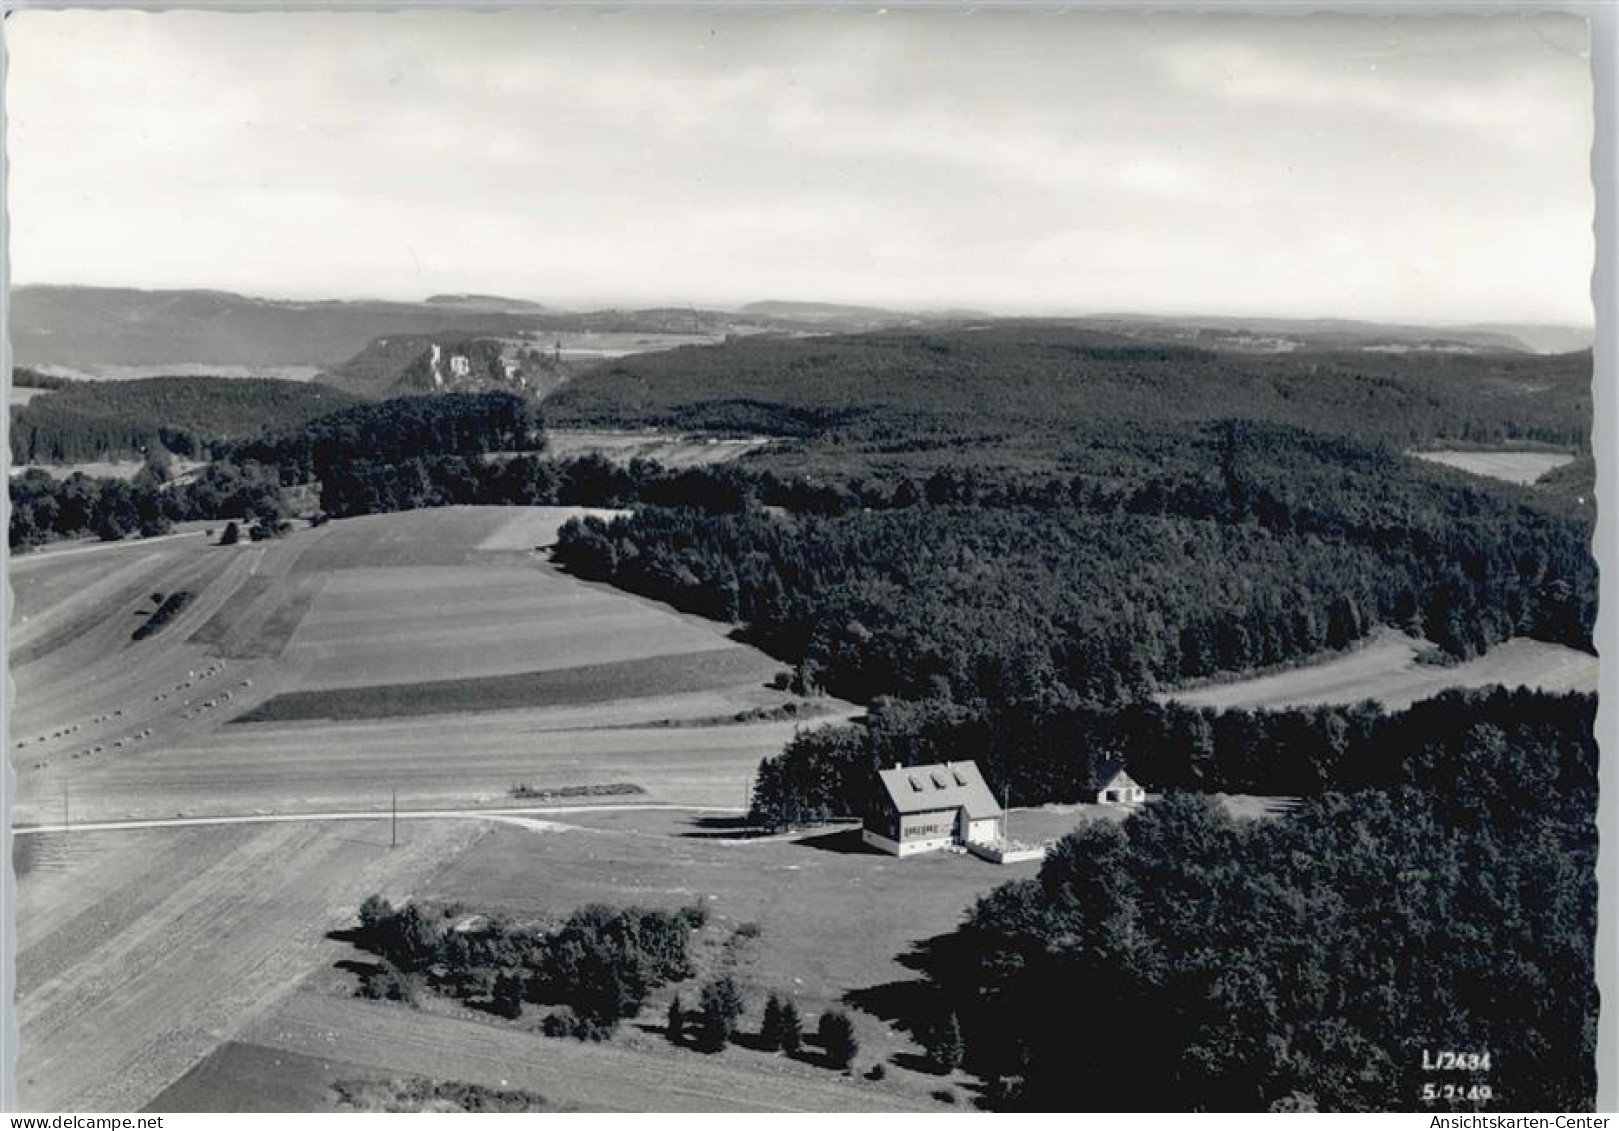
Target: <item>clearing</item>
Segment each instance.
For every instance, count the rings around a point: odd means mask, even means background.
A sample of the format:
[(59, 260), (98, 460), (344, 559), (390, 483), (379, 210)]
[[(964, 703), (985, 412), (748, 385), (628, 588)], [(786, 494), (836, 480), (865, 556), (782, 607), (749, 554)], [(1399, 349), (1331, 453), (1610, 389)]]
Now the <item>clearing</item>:
[(28, 404), (32, 400), (51, 391), (49, 389), (34, 387), (26, 387), (13, 385), (8, 388), (8, 403), (13, 406)]
[(1377, 630), (1361, 646), (1311, 665), (1237, 681), (1163, 693), (1155, 697), (1161, 702), (1174, 701), (1191, 708), (1262, 709), (1351, 704), (1372, 698), (1388, 710), (1397, 710), (1450, 689), (1499, 685), (1557, 692), (1596, 691), (1599, 661), (1596, 656), (1563, 646), (1525, 638), (1511, 639), (1466, 662), (1448, 666), (1420, 663), (1417, 657), (1432, 647), (1427, 641), (1386, 628)]
[[(145, 466), (144, 460), (102, 460), (62, 464), (37, 463), (13, 466), (9, 471), (13, 477), (31, 470), (43, 471), (58, 479), (66, 479), (79, 472), (92, 478), (133, 479)], [(188, 476), (206, 466), (207, 462), (171, 457), (171, 481)], [(42, 392), (46, 390), (13, 390), (24, 392)]]
[(1524, 485), (1532, 484), (1548, 472), (1572, 462), (1575, 456), (1563, 453), (1534, 451), (1494, 450), (1436, 450), (1432, 451), (1412, 451), (1408, 454), (1420, 459), (1441, 464), (1474, 474)]
[(773, 441), (768, 437), (721, 437), (658, 431), (620, 431), (547, 429), (548, 454), (559, 459), (575, 458), (586, 455), (599, 455), (616, 463), (626, 464), (635, 459), (654, 460), (668, 468), (688, 468), (725, 463), (766, 447)]
[(229, 378), (270, 378), (293, 381), (311, 381), (322, 371), (321, 367), (306, 365), (269, 365), (263, 366), (186, 362), (173, 362), (151, 365), (132, 365), (94, 364), (75, 367), (56, 364), (46, 364), (33, 367), (41, 373), (81, 380), (125, 380), (172, 376), (205, 376)]

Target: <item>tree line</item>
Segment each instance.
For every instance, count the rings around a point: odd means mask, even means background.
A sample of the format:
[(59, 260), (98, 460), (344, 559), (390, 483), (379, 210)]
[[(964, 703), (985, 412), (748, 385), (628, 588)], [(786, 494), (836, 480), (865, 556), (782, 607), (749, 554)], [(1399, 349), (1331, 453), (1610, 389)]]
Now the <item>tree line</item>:
[(536, 406), (526, 397), (509, 391), (450, 392), (419, 396), (399, 396), (377, 403), (360, 404), (312, 419), (305, 424), (234, 445), (226, 455), (231, 461), (276, 467), (284, 484), (300, 484), (323, 478), (335, 468), (359, 460), (388, 464), (407, 461), (419, 456), (536, 450), (543, 447), (542, 421)]
[(597, 1040), (609, 1037), (623, 1019), (639, 1012), (653, 989), (690, 978), (694, 970), (689, 952), (691, 932), (707, 920), (699, 906), (674, 912), (634, 907), (585, 906), (551, 929), (517, 924), (497, 917), (473, 916), (458, 906), (428, 908), (413, 902), (397, 907), (375, 895), (361, 905), (356, 942), (383, 960), (364, 974), (360, 989), (362, 996), (411, 1001), (423, 988), (445, 993), (505, 1017), (518, 1017), (528, 1003), (554, 1007), (546, 1019), (546, 1032)]
[[(879, 700), (863, 722), (803, 730), (779, 754), (764, 759), (755, 778), (751, 819), (767, 828), (785, 828), (865, 814), (872, 804), (878, 768), (975, 760), (995, 795), (1021, 806), (1094, 801), (1103, 769), (1121, 764), (1150, 789), (1313, 797), (1327, 793), (1408, 788), (1442, 793), (1455, 812), (1485, 824), (1512, 818), (1493, 807), (1533, 795), (1538, 810), (1563, 805), (1575, 813), (1593, 807), (1597, 780), (1594, 695), (1499, 689), (1450, 690), (1391, 714), (1374, 703), (1271, 711), (1192, 709), (1177, 704), (1135, 703), (1114, 708), (1016, 704), (963, 705), (944, 701)], [(1505, 736), (1505, 748), (1484, 750), (1470, 744), (1469, 735), (1483, 727)], [(1480, 783), (1489, 783), (1487, 794), (1471, 792)], [(1503, 756), (1500, 762), (1482, 762), (1486, 754)]]
[[(446, 500), (417, 467), (430, 464), (449, 480), (458, 468), (496, 483), (500, 468), (473, 460), (486, 453), (540, 448), (544, 441), (537, 414), (527, 399), (504, 391), (478, 394), (453, 393), (352, 405), (265, 437), (222, 444), (213, 463), (185, 482), (171, 482), (167, 447), (148, 450), (144, 467), (131, 480), (75, 474), (59, 479), (37, 468), (10, 479), (11, 514), (8, 540), (13, 549), (89, 533), (107, 540), (165, 533), (174, 522), (193, 520), (250, 521), (272, 531), (294, 509), (287, 489), (322, 482), (323, 504), (331, 514), (346, 515), (438, 504)], [(576, 481), (587, 485), (600, 472), (594, 466), (580, 470)], [(328, 397), (344, 404), (353, 399), (327, 390)], [(379, 492), (374, 484), (383, 480), (395, 486)], [(129, 382), (143, 387), (161, 382)], [(414, 482), (414, 493), (402, 488)]]

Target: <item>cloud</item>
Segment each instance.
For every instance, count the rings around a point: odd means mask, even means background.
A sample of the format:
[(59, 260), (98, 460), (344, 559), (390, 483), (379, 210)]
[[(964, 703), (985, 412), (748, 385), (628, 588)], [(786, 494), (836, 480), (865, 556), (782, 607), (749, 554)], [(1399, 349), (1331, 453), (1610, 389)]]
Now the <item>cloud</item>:
[(25, 12), (9, 20), (12, 259), (17, 280), (223, 286), (251, 292), (313, 296), (497, 289), (558, 302), (737, 301), (766, 296), (1023, 309), (1179, 309), (1468, 319), (1588, 317), (1590, 86), (1578, 20), (1341, 20), (1030, 13), (653, 12), (622, 13), (564, 12), (220, 15), (207, 13)]

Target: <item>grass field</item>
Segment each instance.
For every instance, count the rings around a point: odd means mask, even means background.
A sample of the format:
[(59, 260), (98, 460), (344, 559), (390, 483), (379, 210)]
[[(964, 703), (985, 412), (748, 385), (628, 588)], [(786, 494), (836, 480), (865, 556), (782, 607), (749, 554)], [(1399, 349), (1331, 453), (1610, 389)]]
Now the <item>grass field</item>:
[(24, 1110), (128, 1111), (144, 1105), (258, 1012), (288, 992), (313, 967), (330, 963), (346, 949), (325, 934), (355, 902), (374, 890), (407, 890), (476, 835), (475, 825), (434, 821), (420, 826), (399, 850), (389, 850), (385, 826), (288, 825), (22, 837), (27, 867), (18, 884), (17, 1018), (22, 1049), (17, 1071), (18, 1100)]
[(552, 429), (547, 431), (548, 452), (558, 458), (574, 458), (585, 455), (599, 455), (618, 463), (627, 463), (636, 458), (655, 460), (667, 467), (677, 468), (706, 466), (730, 461), (767, 446), (771, 441), (766, 437), (722, 438), (650, 431), (622, 432), (587, 430)]
[(10, 386), (7, 393), (8, 403), (13, 406), (25, 405), (34, 399), (51, 391), (47, 389), (32, 387)]
[(525, 345), (537, 347), (543, 353), (559, 345), (563, 359), (594, 359), (620, 357), (638, 353), (676, 348), (685, 345), (705, 345), (716, 344), (723, 340), (723, 335), (712, 333), (690, 333), (598, 331), (581, 330), (577, 331), (541, 332)]
[[(17, 559), (12, 661), (17, 696), (9, 746), (19, 773), (17, 819), (22, 823), (60, 820), (64, 791), (78, 820), (370, 806), (397, 789), (403, 802), (426, 807), (484, 803), (523, 781), (538, 789), (631, 781), (658, 800), (736, 806), (755, 767), (804, 724), (781, 718), (735, 723), (737, 713), (778, 708), (795, 698), (764, 686), (779, 664), (726, 638), (723, 627), (557, 572), (533, 549), (578, 511), (568, 508), (452, 508), (340, 521), (277, 541), (220, 548), (193, 537)], [(159, 636), (130, 642), (153, 593), (182, 589), (196, 597)], [(846, 718), (853, 708), (827, 700), (825, 719)], [(227, 726), (242, 716), (279, 721)]]
[(1412, 451), (1411, 454), (1417, 458), (1451, 467), (1474, 474), (1521, 484), (1531, 484), (1547, 473), (1573, 461), (1574, 456), (1561, 453), (1523, 451), (1454, 450)]
[(1353, 650), (1307, 666), (1248, 679), (1165, 693), (1157, 698), (1193, 707), (1257, 709), (1349, 704), (1372, 698), (1388, 709), (1400, 709), (1451, 688), (1483, 687), (1496, 684), (1556, 691), (1596, 691), (1599, 663), (1595, 656), (1559, 645), (1523, 638), (1506, 641), (1474, 660), (1448, 667), (1418, 663), (1417, 656), (1430, 646), (1424, 641), (1384, 628)]
[[(198, 536), (54, 549), (14, 560), (11, 753), (19, 777), (14, 819), (22, 826), (67, 822), (71, 831), (19, 836), (20, 1100), (34, 1110), (257, 1106), (273, 1091), (295, 1105), (336, 1103), (336, 1085), (464, 1070), (460, 1082), (503, 1088), (509, 1061), (494, 1078), (456, 1050), (491, 1038), (464, 1018), (420, 1017), (427, 1038), (370, 1034), (370, 1013), (310, 1044), (244, 1025), (305, 1001), (298, 984), (330, 975), (348, 947), (327, 937), (372, 890), (406, 898), (488, 833), (487, 820), (453, 817), (404, 820), (401, 848), (389, 851), (387, 821), (304, 822), (92, 831), (87, 823), (115, 819), (387, 810), (396, 793), (401, 810), (511, 806), (513, 786), (548, 791), (632, 783), (635, 803), (740, 807), (759, 759), (780, 749), (798, 727), (849, 716), (853, 708), (827, 699), (783, 712), (797, 698), (763, 685), (777, 664), (727, 639), (723, 628), (555, 571), (537, 551), (575, 511), (459, 508), (336, 522), (274, 542), (218, 547)], [(528, 1084), (558, 1110), (576, 1104), (857, 1108), (866, 1093), (803, 1065), (778, 1080), (717, 1062), (706, 1085), (690, 1087), (691, 1067), (634, 1051), (548, 1044), (547, 1068)], [(633, 856), (677, 860), (688, 842), (652, 812), (609, 829), (509, 817), (513, 860), (537, 860), (552, 843), (629, 841)], [(367, 704), (363, 718), (227, 725), (264, 704), (335, 690)], [(195, 594), (160, 635), (131, 641), (156, 592)], [(337, 1023), (359, 1004), (322, 991), (316, 998)], [(526, 1064), (539, 1038), (519, 1033)]]
[[(421, 1011), (353, 999), (354, 975), (336, 968), (314, 971), (298, 992), (237, 1036), (239, 1043), (200, 1065), (164, 1102), (233, 1102), (263, 1091), (262, 1078), (288, 1074), (294, 1095), (315, 1095), (344, 1073), (406, 1073), (538, 1092), (554, 1103), (594, 1110), (938, 1110), (928, 1093), (953, 1081), (919, 1069), (919, 1046), (906, 1031), (889, 1027), (893, 1007), (920, 988), (919, 975), (899, 960), (917, 944), (953, 928), (974, 899), (1005, 879), (1034, 873), (1035, 864), (999, 868), (967, 856), (941, 854), (902, 861), (865, 850), (853, 829), (751, 840), (729, 819), (604, 811), (570, 814), (544, 832), (493, 826), (415, 892), (421, 899), (451, 901), (525, 918), (561, 916), (592, 900), (674, 908), (701, 901), (711, 916), (695, 947), (698, 977), (678, 988), (689, 1004), (702, 977), (729, 971), (744, 991), (743, 1034), (757, 1031), (764, 998), (771, 991), (793, 995), (810, 1028), (828, 1007), (853, 1008), (862, 1048), (857, 1069), (882, 1060), (889, 1071), (880, 1084), (735, 1045), (714, 1056), (671, 1047), (660, 1032), (670, 990), (661, 993), (606, 1046), (545, 1038), (533, 1032), (543, 1011), (534, 1008), (513, 1024), (441, 999), (428, 999)], [(1042, 812), (1054, 832), (1076, 825), (1082, 815)]]
[(269, 378), (294, 381), (311, 381), (322, 371), (319, 366), (297, 365), (255, 366), (186, 362), (175, 362), (152, 365), (88, 365), (81, 367), (47, 364), (34, 367), (41, 373), (83, 380), (124, 380), (166, 376), (209, 376), (231, 378)]
[(472, 573), (459, 567), (406, 567), (347, 569), (329, 575), (288, 645), (288, 661), (304, 672), (302, 685), (318, 689), (453, 680), (600, 666), (660, 656), (679, 656), (735, 647), (717, 630), (604, 588), (590, 588), (559, 574), (540, 571), (527, 564), (486, 567)]
[[(66, 479), (79, 472), (93, 478), (133, 479), (144, 467), (144, 460), (102, 460), (63, 464), (31, 464), (12, 467), (10, 474), (17, 475), (29, 470), (42, 470), (59, 479)], [(176, 478), (190, 474), (206, 465), (202, 462), (173, 457), (171, 461), (171, 473)], [(26, 390), (12, 392), (42, 392), (43, 390)]]
[(482, 711), (515, 710), (540, 703), (550, 706), (575, 706), (764, 682), (780, 666), (741, 646), (712, 648), (694, 652), (510, 674), (426, 682), (291, 692), (279, 695), (232, 721), (243, 723), (313, 720), (349, 721)]

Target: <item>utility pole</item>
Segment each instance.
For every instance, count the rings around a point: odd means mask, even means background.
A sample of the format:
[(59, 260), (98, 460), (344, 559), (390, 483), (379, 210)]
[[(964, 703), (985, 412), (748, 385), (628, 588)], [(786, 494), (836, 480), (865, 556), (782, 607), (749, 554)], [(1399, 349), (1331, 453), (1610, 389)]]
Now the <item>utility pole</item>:
[(397, 848), (397, 788), (392, 789), (391, 814), (391, 834), (390, 849)]

